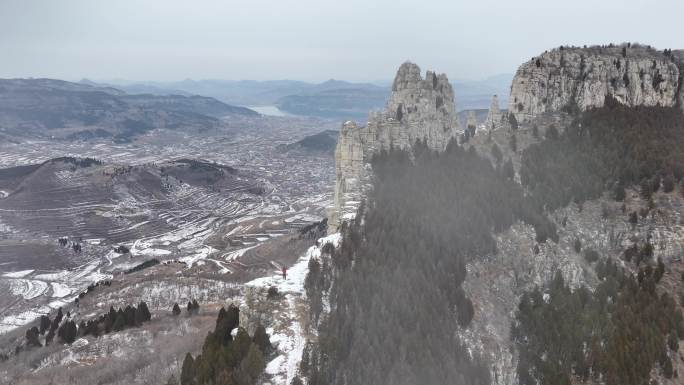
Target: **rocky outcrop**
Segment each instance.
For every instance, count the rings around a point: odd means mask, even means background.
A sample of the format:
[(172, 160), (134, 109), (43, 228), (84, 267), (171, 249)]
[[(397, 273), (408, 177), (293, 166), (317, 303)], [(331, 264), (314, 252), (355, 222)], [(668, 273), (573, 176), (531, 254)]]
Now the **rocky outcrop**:
[(684, 50), (677, 50), (672, 52), (672, 57), (677, 64), (679, 69), (679, 78), (678, 103), (680, 107), (684, 111)]
[(453, 89), (446, 76), (429, 71), (422, 78), (420, 68), (415, 64), (406, 61), (398, 70), (392, 88), (392, 93), (383, 112), (370, 112), (368, 123), (363, 127), (359, 127), (353, 122), (346, 122), (341, 129), (335, 153), (336, 165), (336, 180), (334, 200), (334, 206), (329, 216), (329, 231), (334, 233), (341, 221), (352, 218), (369, 181), (370, 171), (370, 160), (375, 153), (392, 148), (408, 149), (418, 140), (425, 140), (429, 148), (440, 151), (444, 150), (449, 141), (456, 136), (459, 130), (455, 110)]
[(477, 120), (475, 112), (475, 111), (469, 111), (467, 117), (466, 129), (471, 130), (475, 130), (477, 126)]
[(500, 111), (499, 104), (498, 95), (493, 95), (487, 117), (484, 124), (486, 130), (494, 131), (499, 129), (503, 127), (504, 123), (505, 115)]
[(393, 83), (392, 92), (384, 112), (370, 114), (368, 123), (365, 130), (365, 147), (370, 154), (392, 147), (405, 149), (411, 147), (416, 141), (425, 139), (429, 147), (438, 150), (443, 150), (454, 135), (457, 122), (455, 114), (454, 95), (452, 87), (444, 73), (439, 75), (427, 70), (426, 77), (422, 79), (420, 68), (415, 64), (407, 62), (400, 67)]
[(668, 55), (650, 48), (634, 45), (581, 48), (559, 48), (544, 53), (520, 66), (513, 80), (509, 102), (509, 111), (515, 114), (516, 119), (520, 122), (526, 121), (545, 112), (570, 111), (578, 109), (582, 111), (590, 108), (603, 106), (606, 96), (610, 96), (629, 106), (675, 106), (682, 97), (680, 83), (680, 70), (673, 55)]
[(335, 153), (336, 181), (334, 195), (334, 206), (329, 214), (328, 223), (329, 233), (335, 233), (341, 221), (353, 218), (359, 203), (362, 199), (363, 187), (368, 181), (368, 172), (364, 156), (364, 142), (361, 138), (362, 134), (361, 130), (352, 120), (344, 123), (339, 135)]

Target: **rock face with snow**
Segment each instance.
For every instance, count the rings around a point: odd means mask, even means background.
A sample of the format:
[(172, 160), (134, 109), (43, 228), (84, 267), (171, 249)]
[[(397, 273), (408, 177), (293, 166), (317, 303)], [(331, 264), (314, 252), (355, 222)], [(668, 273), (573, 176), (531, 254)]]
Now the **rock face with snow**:
[(415, 64), (406, 61), (398, 70), (392, 88), (392, 93), (383, 112), (370, 112), (367, 126), (359, 127), (353, 122), (346, 122), (341, 129), (335, 153), (336, 167), (336, 180), (334, 206), (328, 222), (331, 232), (335, 232), (340, 222), (353, 214), (370, 175), (369, 163), (373, 155), (383, 150), (393, 148), (408, 149), (418, 140), (425, 140), (429, 148), (440, 151), (444, 150), (449, 141), (458, 134), (458, 125), (455, 110), (453, 89), (445, 74), (436, 74), (430, 70), (426, 72), (425, 79), (421, 75), (421, 69)]
[(543, 113), (577, 108), (582, 111), (590, 108), (603, 106), (605, 96), (610, 96), (629, 106), (675, 106), (684, 97), (680, 85), (683, 66), (677, 63), (675, 55), (667, 55), (653, 49), (640, 46), (619, 46), (580, 48), (560, 48), (545, 52), (520, 66), (512, 82), (508, 111), (514, 113), (518, 121), (523, 122)]

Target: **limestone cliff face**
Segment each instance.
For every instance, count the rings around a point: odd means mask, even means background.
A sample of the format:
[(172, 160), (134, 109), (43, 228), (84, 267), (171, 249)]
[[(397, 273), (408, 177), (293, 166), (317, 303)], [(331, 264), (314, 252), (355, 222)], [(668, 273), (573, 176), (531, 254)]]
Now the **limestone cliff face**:
[(675, 106), (682, 97), (680, 86), (680, 69), (673, 58), (649, 48), (634, 46), (621, 46), (617, 47), (561, 48), (546, 52), (520, 66), (513, 80), (508, 108), (521, 123), (545, 112), (553, 112), (576, 107), (583, 111), (590, 108), (603, 106), (605, 96), (611, 96), (624, 104), (631, 106)]
[(487, 117), (485, 121), (485, 129), (491, 131), (500, 129), (504, 126), (507, 121), (506, 119), (506, 115), (501, 112), (499, 106), (499, 101), (497, 95), (493, 95)]
[(343, 220), (353, 219), (359, 202), (363, 199), (364, 186), (368, 183), (368, 174), (367, 165), (364, 161), (364, 141), (361, 137), (366, 135), (366, 131), (359, 128), (354, 122), (349, 121), (344, 123), (339, 135), (335, 153), (336, 181), (334, 195), (334, 206), (329, 214), (328, 223), (329, 233), (334, 233)]
[(684, 110), (684, 50), (674, 50), (672, 56), (678, 66), (679, 70), (679, 84), (678, 96), (679, 94), (678, 102), (679, 106)]
[(396, 75), (392, 88), (392, 92), (384, 112), (370, 114), (364, 137), (366, 152), (370, 155), (376, 152), (389, 149), (391, 146), (404, 149), (411, 147), (416, 141), (426, 139), (429, 147), (438, 150), (443, 150), (449, 141), (455, 134), (457, 123), (455, 111), (453, 90), (445, 74), (438, 75), (430, 71), (422, 78), (420, 68), (415, 64), (407, 62), (401, 65)]
[(330, 214), (328, 223), (331, 232), (335, 232), (340, 222), (353, 216), (369, 181), (370, 171), (370, 161), (375, 153), (392, 148), (408, 149), (418, 140), (425, 140), (430, 148), (440, 151), (444, 150), (451, 139), (456, 136), (459, 130), (455, 112), (453, 88), (445, 75), (427, 71), (425, 78), (421, 77), (421, 69), (415, 64), (406, 61), (398, 70), (392, 88), (392, 93), (383, 112), (370, 112), (368, 123), (363, 127), (359, 127), (353, 122), (346, 122), (341, 129), (335, 154), (336, 164), (336, 182), (333, 208)]

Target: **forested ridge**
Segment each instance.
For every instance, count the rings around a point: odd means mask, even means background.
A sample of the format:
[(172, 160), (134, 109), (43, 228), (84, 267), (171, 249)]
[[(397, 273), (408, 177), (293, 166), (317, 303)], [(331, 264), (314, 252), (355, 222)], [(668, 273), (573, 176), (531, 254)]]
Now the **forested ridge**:
[(227, 309), (222, 307), (218, 314), (214, 330), (209, 332), (205, 339), (200, 354), (194, 356), (188, 352), (184, 359), (181, 372), (178, 381), (174, 375), (168, 380), (167, 385), (222, 385), (253, 385), (257, 383), (266, 366), (265, 359), (273, 350), (264, 326), (258, 325), (251, 337), (245, 329), (239, 326), (239, 308), (231, 304)]
[[(584, 254), (587, 261), (594, 264), (600, 282), (594, 291), (582, 286), (571, 291), (560, 274), (545, 288), (537, 288), (523, 295), (512, 327), (512, 337), (520, 354), (518, 373), (521, 384), (568, 384), (590, 380), (612, 385), (636, 385), (649, 383), (653, 369), (665, 378), (678, 378), (679, 374), (673, 367), (673, 360), (679, 360), (678, 349), (680, 339), (684, 338), (684, 324), (680, 307), (672, 294), (658, 287), (667, 268), (661, 259), (653, 260), (654, 248), (648, 235), (623, 251), (618, 261), (594, 252)], [(656, 206), (652, 194), (660, 189), (669, 194), (684, 174), (684, 116), (679, 109), (659, 107), (627, 107), (608, 97), (604, 107), (586, 111), (560, 133), (553, 127), (547, 129), (546, 139), (524, 151), (522, 157), (521, 180), (536, 201), (548, 208), (562, 207), (573, 201), (578, 203), (599, 197), (607, 190), (612, 198), (620, 202), (626, 198), (626, 187), (636, 186), (647, 205), (639, 211), (643, 218)], [(640, 221), (636, 212), (626, 213), (624, 220), (635, 226)], [(576, 240), (575, 250), (579, 252), (581, 244)]]
[(641, 268), (637, 278), (627, 273), (611, 258), (600, 260), (596, 267), (601, 282), (593, 292), (584, 287), (571, 290), (559, 272), (544, 293), (538, 288), (523, 294), (512, 330), (512, 337), (520, 354), (518, 374), (521, 385), (544, 384), (571, 385), (573, 376), (583, 381), (590, 379), (602, 381), (607, 385), (636, 385), (648, 383), (651, 370), (656, 364), (666, 378), (679, 377), (673, 370), (672, 359), (676, 359), (680, 340), (684, 335), (684, 324), (681, 312), (675, 300), (666, 292), (659, 294), (656, 289), (663, 274), (661, 264), (655, 270), (649, 265)]
[(467, 327), (473, 316), (473, 306), (461, 287), (466, 275), (465, 264), (468, 259), (497, 252), (493, 233), (507, 228), (516, 220), (523, 220), (537, 227), (538, 238), (555, 237), (555, 228), (538, 207), (525, 198), (521, 187), (501, 170), (495, 168), (472, 149), (467, 151), (452, 142), (443, 154), (435, 153), (419, 142), (413, 147), (414, 161), (407, 152), (395, 151), (380, 154), (374, 161), (374, 187), (367, 200), (367, 205), (359, 210), (355, 221), (342, 227), (343, 241), (339, 250), (331, 250), (334, 281), (330, 295), (331, 314), (319, 325), (319, 346), (309, 346), (304, 355), (301, 369), (311, 384), (489, 384), (489, 370), (478, 358), (469, 355), (455, 332), (458, 326)]
[[(33, 326), (25, 331), (26, 344), (17, 346), (14, 353), (18, 353), (25, 348), (42, 347), (41, 336), (45, 335), (43, 341), (45, 346), (50, 345), (56, 335), (63, 344), (71, 344), (79, 337), (91, 336), (96, 337), (113, 332), (117, 332), (129, 328), (142, 326), (142, 324), (151, 320), (151, 314), (146, 303), (142, 300), (137, 307), (129, 305), (124, 308), (115, 309), (110, 305), (109, 312), (87, 321), (81, 320), (78, 324), (69, 311), (64, 317), (61, 306), (52, 321), (48, 315), (41, 315), (39, 319), (39, 326)], [(91, 285), (89, 289), (96, 287)]]
[[(678, 109), (657, 107), (628, 108), (609, 98), (604, 107), (579, 114), (569, 127), (545, 127), (545, 140), (522, 151), (521, 185), (515, 183), (512, 163), (499, 161), (496, 167), (476, 153), (451, 143), (442, 155), (429, 150), (420, 142), (414, 146), (413, 157), (403, 151), (384, 152), (373, 161), (373, 187), (355, 220), (340, 227), (344, 239), (339, 250), (330, 250), (332, 266), (315, 266), (315, 288), (329, 292), (331, 311), (319, 324), (319, 343), (306, 348), (300, 368), (311, 384), (482, 384), (490, 382), (488, 370), (478, 357), (469, 356), (455, 332), (458, 327), (467, 327), (473, 316), (473, 306), (461, 287), (466, 275), (465, 264), (468, 259), (497, 252), (493, 235), (521, 219), (535, 228), (537, 242), (558, 241), (555, 226), (545, 215), (551, 210), (598, 197), (608, 190), (616, 200), (624, 200), (626, 187), (637, 185), (646, 200), (660, 188), (669, 193), (684, 174), (684, 118)], [(653, 247), (647, 238), (624, 252), (621, 258), (640, 273), (637, 278), (610, 258), (585, 249), (585, 259), (594, 266), (601, 282), (594, 292), (584, 287), (570, 289), (559, 272), (546, 289), (540, 287), (523, 295), (512, 329), (512, 337), (520, 354), (518, 373), (521, 384), (570, 384), (575, 380), (604, 382), (608, 385), (647, 383), (653, 367), (666, 378), (678, 377), (671, 364), (684, 329), (680, 308), (671, 296), (656, 290), (664, 271), (663, 261), (653, 261)], [(320, 298), (308, 295), (315, 299), (314, 320), (320, 312)], [(634, 223), (635, 214), (626, 213), (625, 220)], [(334, 285), (321, 283), (326, 277), (332, 277)]]
[(551, 126), (546, 131), (546, 139), (529, 147), (523, 152), (520, 173), (521, 181), (539, 203), (550, 209), (562, 207), (573, 201), (579, 202), (599, 197), (604, 190), (612, 190), (618, 200), (623, 200), (625, 187), (631, 185), (651, 184), (656, 189), (662, 183), (681, 179), (684, 175), (684, 116), (679, 108), (653, 107), (626, 107), (608, 96), (604, 107), (586, 111), (560, 133), (556, 127)]

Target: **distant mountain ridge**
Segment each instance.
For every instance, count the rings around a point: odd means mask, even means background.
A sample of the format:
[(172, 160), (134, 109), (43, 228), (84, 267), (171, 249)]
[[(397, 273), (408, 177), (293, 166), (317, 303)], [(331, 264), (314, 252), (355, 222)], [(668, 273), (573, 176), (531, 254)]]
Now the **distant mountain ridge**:
[(137, 95), (126, 95), (121, 97), (129, 104), (144, 108), (152, 108), (161, 110), (191, 113), (196, 113), (216, 117), (222, 117), (228, 115), (258, 116), (258, 113), (248, 108), (229, 105), (219, 101), (213, 98), (195, 95), (190, 96), (176, 95), (135, 94)]
[[(175, 82), (130, 82), (118, 80), (109, 82), (115, 87), (130, 93), (148, 93), (158, 95), (181, 94), (193, 94), (211, 97), (232, 105), (253, 106), (276, 106), (283, 111), (292, 114), (339, 120), (355, 120), (363, 123), (368, 119), (368, 111), (383, 109), (390, 93), (391, 81), (384, 82), (360, 83), (332, 79), (319, 83), (311, 83), (293, 80), (274, 80), (266, 81), (244, 80), (187, 80)], [(457, 110), (478, 109), (488, 108), (493, 94), (499, 95), (505, 106), (513, 74), (501, 74), (481, 80), (459, 80), (451, 82), (455, 92)]]
[(285, 80), (262, 81), (246, 80), (195, 80), (187, 79), (182, 81), (170, 82), (161, 82), (149, 81), (133, 82), (117, 80), (95, 84), (102, 84), (107, 83), (130, 93), (139, 93), (140, 89), (147, 93), (162, 95), (177, 94), (200, 95), (214, 98), (228, 104), (245, 106), (274, 105), (279, 98), (289, 95), (300, 93), (313, 88), (313, 84), (301, 81)]
[(256, 117), (260, 114), (247, 108), (231, 106), (209, 97), (173, 95), (163, 96), (147, 95), (130, 95), (123, 91), (112, 87), (50, 79), (0, 79), (0, 135), (10, 138), (33, 137), (51, 137), (67, 139), (89, 139), (95, 137), (110, 137), (117, 141), (127, 141), (137, 135), (156, 128), (205, 130), (215, 128), (221, 125), (220, 117), (229, 116)]
[(291, 114), (333, 119), (347, 120), (351, 119), (363, 121), (367, 118), (369, 110), (373, 110), (383, 106), (389, 93), (389, 89), (371, 85), (364, 86), (366, 87), (325, 89), (318, 91), (294, 95), (289, 95), (279, 99), (275, 104), (278, 108)]
[(326, 153), (331, 155), (333, 154), (337, 143), (337, 139), (339, 135), (339, 131), (335, 130), (326, 130), (319, 133), (307, 136), (296, 142), (285, 145), (279, 145), (278, 148), (282, 151), (286, 152), (295, 150), (300, 150), (318, 153)]

